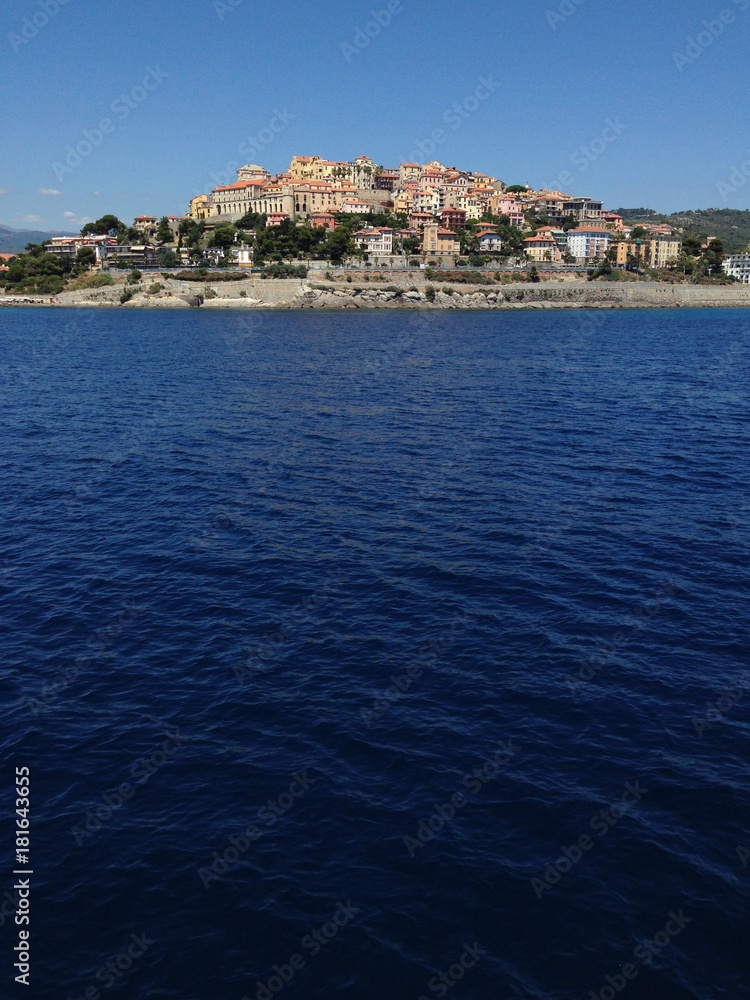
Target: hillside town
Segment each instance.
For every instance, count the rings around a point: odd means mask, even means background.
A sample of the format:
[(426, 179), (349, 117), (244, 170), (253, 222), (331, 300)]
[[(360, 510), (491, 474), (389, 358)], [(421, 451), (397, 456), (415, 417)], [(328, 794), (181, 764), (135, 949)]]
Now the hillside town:
[[(511, 185), (486, 174), (447, 166), (436, 160), (423, 164), (412, 162), (388, 169), (363, 155), (350, 162), (328, 160), (315, 156), (293, 156), (288, 169), (274, 176), (264, 167), (250, 163), (237, 169), (237, 180), (192, 197), (185, 216), (137, 216), (130, 227), (112, 215), (84, 226), (79, 236), (55, 237), (43, 245), (44, 256), (54, 255), (62, 269), (57, 282), (52, 266), (44, 291), (58, 291), (66, 274), (113, 269), (206, 268), (252, 269), (296, 266), (315, 267), (453, 268), (510, 267), (537, 275), (587, 268), (596, 277), (644, 275), (654, 280), (721, 280), (750, 283), (750, 253), (726, 255), (720, 240), (709, 237), (703, 241), (684, 235), (665, 222), (632, 224), (588, 195)], [(6, 280), (19, 286), (28, 276), (18, 270), (6, 269)], [(292, 272), (277, 271), (273, 276), (291, 276)]]

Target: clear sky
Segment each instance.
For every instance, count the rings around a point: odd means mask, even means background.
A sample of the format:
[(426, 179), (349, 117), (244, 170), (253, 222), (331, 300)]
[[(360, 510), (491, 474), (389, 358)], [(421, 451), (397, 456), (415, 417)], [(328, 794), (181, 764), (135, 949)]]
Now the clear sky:
[(3, 64), (0, 91), (0, 221), (13, 226), (77, 230), (81, 222), (111, 212), (130, 222), (136, 214), (184, 215), (190, 197), (225, 181), (236, 165), (258, 162), (276, 173), (296, 154), (347, 160), (365, 153), (386, 167), (417, 158), (482, 171), (507, 182), (550, 187), (602, 199), (608, 208), (647, 206), (661, 211), (713, 207), (750, 208), (750, 139), (748, 95), (750, 0), (419, 0), (129, 0), (7, 0), (0, 8), (0, 50)]

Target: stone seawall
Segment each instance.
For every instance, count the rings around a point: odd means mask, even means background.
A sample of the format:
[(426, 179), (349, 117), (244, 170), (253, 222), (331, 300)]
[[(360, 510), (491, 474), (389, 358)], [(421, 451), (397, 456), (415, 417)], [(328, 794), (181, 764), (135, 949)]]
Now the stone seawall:
[[(133, 299), (120, 305), (121, 285), (83, 291), (63, 293), (56, 297), (55, 306), (133, 308), (271, 309), (459, 309), (657, 308), (750, 307), (750, 285), (720, 286), (679, 284), (671, 285), (646, 282), (598, 283), (577, 280), (481, 285), (434, 283), (434, 298), (429, 298), (426, 282), (412, 278), (386, 286), (382, 283), (317, 282), (310, 279), (252, 279), (208, 285), (171, 279), (160, 279), (165, 289), (152, 296), (147, 293), (148, 281), (133, 288)], [(198, 307), (196, 296), (204, 298)]]

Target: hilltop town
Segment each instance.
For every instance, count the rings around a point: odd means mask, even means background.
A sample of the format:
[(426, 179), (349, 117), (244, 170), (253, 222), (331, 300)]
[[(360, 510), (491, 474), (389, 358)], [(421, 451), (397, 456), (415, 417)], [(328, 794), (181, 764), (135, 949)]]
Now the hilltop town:
[(349, 162), (327, 160), (317, 156), (294, 156), (287, 170), (274, 176), (264, 167), (250, 163), (237, 169), (237, 180), (193, 197), (184, 216), (138, 216), (130, 226), (111, 215), (84, 226), (79, 236), (56, 237), (14, 259), (8, 254), (4, 280), (7, 292), (59, 293), (73, 281), (79, 288), (112, 281), (104, 272), (120, 269), (182, 269), (187, 280), (191, 269), (204, 278), (208, 266), (226, 272), (248, 271), (272, 277), (305, 277), (311, 268), (415, 269), (455, 273), (463, 267), (466, 280), (471, 269), (511, 269), (514, 279), (538, 281), (576, 271), (593, 280), (646, 280), (674, 282), (750, 282), (750, 253), (726, 255), (721, 240), (696, 238), (663, 221), (632, 224), (591, 196), (505, 183), (487, 174), (445, 166), (440, 161), (404, 163), (389, 169), (363, 155)]

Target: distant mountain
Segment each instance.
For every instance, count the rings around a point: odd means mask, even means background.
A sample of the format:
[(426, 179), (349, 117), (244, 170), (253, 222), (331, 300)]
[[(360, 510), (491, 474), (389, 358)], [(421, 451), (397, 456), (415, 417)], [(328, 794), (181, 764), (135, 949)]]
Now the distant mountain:
[(32, 230), (21, 230), (0, 224), (0, 253), (17, 253), (23, 251), (28, 242), (38, 244), (53, 237), (75, 235), (69, 232), (61, 231), (47, 232)]
[(685, 237), (689, 235), (699, 237), (703, 240), (710, 236), (721, 240), (727, 252), (734, 253), (747, 251), (750, 240), (750, 210), (723, 209), (689, 210), (668, 215), (659, 214), (652, 209), (643, 208), (625, 209), (621, 208), (616, 211), (622, 215), (625, 222), (631, 224), (647, 222), (652, 223), (665, 223), (679, 229)]

